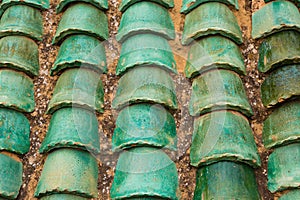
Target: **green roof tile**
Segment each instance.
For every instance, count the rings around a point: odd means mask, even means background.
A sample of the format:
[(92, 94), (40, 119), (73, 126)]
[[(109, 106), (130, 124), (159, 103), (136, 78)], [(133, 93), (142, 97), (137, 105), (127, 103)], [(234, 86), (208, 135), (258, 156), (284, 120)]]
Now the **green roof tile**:
[(0, 108), (0, 149), (3, 150), (8, 151), (19, 154), (24, 154), (28, 152), (30, 147), (30, 124), (28, 119), (21, 113), (10, 109)]
[(199, 6), (186, 15), (183, 33), (182, 36), (182, 41), (181, 41), (183, 45), (188, 45), (194, 40), (198, 39), (205, 36), (218, 34), (228, 38), (239, 44), (243, 43), (242, 33), (236, 18), (230, 9), (225, 5), (221, 3), (215, 2), (210, 2)]
[(131, 70), (124, 75), (120, 78), (117, 91), (114, 99), (111, 106), (115, 109), (121, 109), (125, 106), (135, 103), (140, 103), (144, 102), (160, 104), (174, 110), (178, 108), (178, 104), (176, 96), (175, 87), (172, 79), (170, 75), (166, 71), (161, 69), (154, 66), (140, 66)]
[(100, 74), (96, 73), (93, 71), (83, 68), (76, 69), (70, 69), (64, 72), (59, 78), (54, 89), (53, 96), (49, 103), (48, 107), (47, 112), (51, 114), (55, 111), (63, 107), (82, 107), (91, 110), (95, 110), (99, 112), (103, 112), (104, 94), (102, 82), (100, 78)]
[(75, 34), (84, 34), (92, 36), (100, 40), (104, 40), (108, 39), (109, 35), (108, 30), (108, 22), (105, 13), (92, 5), (85, 3), (77, 3), (70, 6), (64, 13), (58, 26), (52, 43), (55, 44), (59, 44), (65, 39), (69, 36)]
[(149, 104), (137, 104), (124, 108), (119, 114), (116, 122), (116, 126), (112, 139), (112, 146), (113, 150), (120, 149), (125, 149), (138, 146), (151, 146), (163, 148), (169, 148), (176, 151), (177, 147), (176, 126), (175, 121), (172, 115), (165, 109), (162, 106)]
[(272, 72), (265, 80), (262, 84), (261, 87), (261, 96), (263, 105), (268, 108), (272, 107), (287, 100), (300, 95), (300, 87), (299, 83), (300, 73), (300, 65), (286, 65), (288, 66), (283, 66), (280, 68)]
[(259, 200), (261, 199), (258, 191), (255, 177), (254, 170), (250, 167), (248, 165), (231, 162), (217, 162), (217, 163), (198, 169), (197, 174), (196, 186), (194, 194), (194, 200), (222, 199), (237, 199), (235, 198), (246, 200)]
[(12, 108), (18, 111), (25, 112), (33, 112), (34, 110), (35, 105), (34, 94), (34, 89), (33, 80), (24, 74), (14, 71), (6, 69), (1, 69), (0, 72), (0, 107)]
[(98, 154), (100, 153), (100, 144), (98, 130), (98, 123), (96, 115), (92, 112), (81, 108), (70, 107), (68, 108), (62, 108), (58, 110), (54, 113), (50, 122), (49, 128), (45, 138), (40, 148), (40, 153), (45, 153), (50, 151), (54, 149), (67, 147), (74, 148), (79, 148)]
[(9, 68), (21, 71), (25, 73), (30, 76), (37, 76), (39, 73), (39, 56), (38, 45), (32, 40), (26, 37), (22, 36), (8, 36), (1, 39), (0, 40), (0, 63), (1, 67)]
[(22, 35), (30, 38), (34, 40), (38, 40), (40, 41), (42, 40), (43, 30), (43, 19), (41, 14), (39, 10), (28, 6), (22, 5), (16, 5), (10, 7), (6, 9), (1, 18), (0, 23), (0, 37), (2, 37), (12, 35)]
[(123, 14), (121, 20), (118, 32), (116, 39), (120, 42), (124, 42), (124, 40), (133, 35), (144, 33), (149, 33), (161, 35), (167, 39), (175, 39), (175, 34), (174, 25), (169, 13), (167, 9), (157, 4), (152, 2), (143, 1), (134, 4), (127, 9)]
[(149, 34), (139, 34), (132, 36), (123, 42), (120, 57), (116, 70), (116, 75), (121, 75), (125, 73), (130, 69), (137, 66), (142, 65), (154, 65), (161, 68), (174, 73), (177, 73), (176, 66), (172, 50), (167, 40), (159, 35)]
[(50, 72), (52, 76), (53, 75), (61, 72), (67, 69), (73, 68), (77, 68), (81, 67), (84, 68), (88, 68), (96, 71), (99, 73), (107, 73), (107, 67), (105, 49), (102, 43), (97, 39), (93, 37), (86, 35), (71, 35), (65, 40), (63, 42), (60, 47), (56, 60)]
[(235, 161), (242, 162), (256, 168), (260, 166), (261, 162), (251, 128), (247, 119), (240, 114), (228, 111), (219, 111), (206, 114), (194, 120), (194, 130), (192, 144), (190, 152), (191, 165), (198, 167), (221, 161)]
[(300, 143), (297, 143), (277, 148), (270, 154), (268, 162), (268, 189), (273, 193), (275, 192), (293, 188), (299, 188), (300, 184), (300, 165), (299, 167), (300, 159)]
[(140, 147), (138, 148), (134, 148), (122, 153), (119, 158), (116, 168), (114, 179), (111, 189), (110, 194), (111, 199), (123, 199), (133, 197), (139, 197), (144, 198), (149, 197), (162, 198), (176, 200), (178, 199), (177, 195), (178, 185), (178, 177), (177, 170), (175, 164), (164, 152), (160, 150), (155, 148)]
[(61, 149), (51, 152), (48, 156), (45, 162), (44, 167), (37, 186), (35, 193), (35, 197), (42, 197), (46, 195), (57, 194), (55, 193), (66, 194), (72, 194), (80, 196), (89, 198), (93, 198), (97, 197), (97, 193), (98, 167), (96, 160), (89, 152), (67, 148), (65, 149)]
[(292, 3), (288, 1), (284, 1), (278, 0), (279, 1), (274, 1), (267, 4), (259, 10), (252, 14), (252, 37), (255, 39), (261, 38), (283, 30), (295, 30), (300, 31), (300, 14), (298, 8)]
[(244, 87), (242, 81), (238, 75), (233, 72), (226, 70), (214, 70), (205, 73), (193, 80), (192, 87), (192, 91), (191, 98), (189, 104), (189, 111), (192, 116), (197, 116), (209, 112), (217, 110), (222, 110), (226, 109), (238, 111), (249, 117), (253, 115), (252, 109), (248, 101)]

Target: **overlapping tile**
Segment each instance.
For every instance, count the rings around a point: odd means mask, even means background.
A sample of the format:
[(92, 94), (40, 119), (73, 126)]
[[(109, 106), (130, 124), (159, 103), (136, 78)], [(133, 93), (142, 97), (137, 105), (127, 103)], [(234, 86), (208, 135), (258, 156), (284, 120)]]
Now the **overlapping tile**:
[(0, 62), (1, 68), (8, 68), (23, 72), (30, 76), (37, 76), (39, 72), (39, 58), (38, 45), (32, 40), (26, 37), (22, 36), (8, 36), (1, 39), (0, 40)]
[(116, 122), (116, 126), (112, 139), (112, 150), (125, 149), (140, 146), (150, 146), (162, 148), (168, 148), (176, 151), (177, 147), (176, 126), (175, 121), (172, 115), (165, 109), (161, 106), (157, 105), (145, 104), (137, 104), (124, 108), (119, 114)]
[(128, 39), (123, 42), (119, 60), (116, 70), (116, 75), (122, 75), (128, 71), (128, 70), (137, 66), (144, 65), (154, 65), (156, 66), (174, 73), (177, 73), (175, 60), (173, 55), (172, 50), (166, 39), (158, 35), (147, 33), (149, 34), (138, 34), (128, 38)]
[(40, 148), (40, 153), (45, 153), (55, 149), (66, 147), (75, 148), (79, 148), (96, 154), (100, 154), (100, 144), (98, 130), (98, 122), (95, 113), (81, 108), (70, 107), (68, 108), (62, 108), (56, 111), (53, 115), (51, 119), (49, 128), (46, 136)]
[(34, 95), (34, 89), (33, 80), (24, 74), (11, 70), (5, 69), (1, 69), (0, 72), (0, 107), (5, 107), (14, 109), (18, 111), (25, 112), (31, 112), (33, 111), (35, 106)]
[(50, 5), (50, 1), (48, 0), (2, 0), (0, 6), (0, 16), (2, 16), (3, 12), (8, 8), (17, 5), (24, 5), (28, 6), (42, 10), (44, 10), (49, 9)]
[(22, 163), (9, 156), (2, 153), (0, 153), (0, 197), (6, 198), (9, 199), (16, 199), (17, 197), (22, 184), (22, 173), (23, 169), (22, 168)]
[(40, 198), (41, 197), (55, 193), (69, 194), (73, 194), (84, 197), (90, 198), (97, 197), (97, 190), (98, 168), (96, 159), (88, 152), (84, 151), (67, 148), (54, 151), (48, 155), (44, 165), (43, 170), (41, 175), (35, 192), (35, 196)]
[(30, 142), (29, 138), (30, 134), (30, 125), (28, 119), (21, 113), (17, 111), (10, 109), (4, 108), (0, 108), (0, 150), (3, 150), (11, 152), (18, 154), (24, 154), (28, 152), (30, 147)]
[(277, 0), (279, 1), (274, 1), (267, 4), (252, 15), (252, 37), (255, 39), (262, 38), (272, 34), (278, 32), (285, 30), (293, 30), (300, 31), (300, 14), (298, 9), (292, 2), (281, 0)]
[(299, 142), (300, 140), (299, 129), (300, 105), (300, 101), (291, 101), (293, 102), (288, 102), (277, 108), (270, 114), (263, 124), (263, 143), (266, 148), (272, 148), (285, 145), (290, 143)]
[(247, 165), (243, 164), (236, 163), (230, 162), (219, 162), (214, 164), (206, 166), (197, 170), (197, 181), (194, 196), (194, 200), (201, 199), (237, 199), (235, 198), (244, 199), (259, 200), (261, 199), (258, 191), (254, 172), (252, 168)]
[(123, 14), (121, 20), (118, 32), (116, 38), (119, 42), (123, 42), (129, 37), (138, 33), (149, 33), (161, 35), (167, 39), (174, 39), (175, 37), (174, 25), (170, 16), (167, 9), (157, 4), (152, 2), (143, 1), (134, 4), (127, 9)]
[(259, 49), (259, 53), (258, 70), (265, 73), (285, 65), (300, 63), (300, 32), (294, 31), (281, 31), (283, 32), (276, 33), (269, 36), (263, 41)]
[(277, 148), (270, 154), (268, 162), (268, 189), (272, 192), (280, 191), (293, 188), (300, 188), (300, 172), (299, 168), (300, 168), (299, 164), (300, 154), (300, 143), (296, 143)]
[(300, 75), (300, 65), (287, 65), (289, 66), (284, 66), (272, 72), (265, 80), (262, 84), (261, 87), (261, 93), (262, 103), (263, 103), (265, 107), (269, 108), (284, 102), (285, 101), (292, 98), (292, 97), (299, 96), (300, 94), (300, 85), (298, 84)]
[[(69, 36), (75, 34), (83, 34), (92, 36), (102, 41), (108, 39), (108, 25), (107, 18), (104, 12), (93, 6), (89, 4), (85, 3), (77, 3), (70, 6), (64, 13), (60, 21), (53, 40), (53, 44), (59, 44)], [(82, 13), (79, 16), (78, 13)]]
[(251, 128), (247, 119), (240, 114), (228, 111), (220, 111), (216, 112), (213, 112), (202, 116), (194, 120), (194, 129), (192, 145), (190, 151), (191, 165), (199, 167), (220, 161), (237, 161), (245, 163), (253, 167), (259, 167), (261, 163), (252, 132)]
[(103, 108), (104, 94), (102, 82), (99, 74), (87, 69), (76, 68), (78, 69), (70, 69), (64, 72), (59, 78), (56, 84), (54, 91), (53, 96), (49, 103), (47, 111), (48, 113), (52, 113), (57, 110), (64, 107), (83, 107), (90, 110), (95, 110), (99, 112), (103, 112)]
[(246, 94), (244, 89), (243, 84), (239, 76), (232, 72), (227, 70), (214, 70), (205, 73), (194, 80), (192, 86), (192, 92), (189, 107), (189, 111), (192, 116), (197, 116), (209, 112), (217, 110), (222, 110), (226, 109), (239, 111), (240, 112), (247, 116), (251, 116), (253, 113), (251, 108), (248, 102)]
[(185, 68), (185, 74), (187, 78), (193, 78), (207, 71), (215, 69), (224, 69), (231, 70), (241, 75), (245, 75), (246, 71), (241, 53), (238, 46), (231, 40), (224, 37), (218, 36), (209, 36), (197, 41), (192, 45), (188, 55), (187, 62)]
[(117, 91), (114, 99), (112, 103), (112, 107), (116, 109), (120, 109), (127, 105), (135, 103), (147, 102), (150, 103), (155, 103), (163, 105), (168, 108), (173, 109), (177, 109), (178, 105), (176, 95), (174, 84), (171, 78), (168, 73), (164, 70), (153, 66), (140, 66), (131, 70), (124, 75), (120, 78)]
[(53, 66), (50, 71), (51, 75), (56, 75), (54, 74), (60, 73), (64, 70), (72, 68), (88, 68), (94, 70), (99, 73), (106, 73), (107, 71), (105, 50), (103, 44), (97, 39), (91, 36), (78, 34), (69, 36), (66, 40), (64, 40), (60, 47), (57, 57)]
[(210, 2), (199, 6), (186, 15), (185, 21), (184, 28), (181, 41), (183, 45), (188, 45), (194, 40), (198, 39), (205, 36), (218, 34), (228, 38), (239, 44), (243, 42), (241, 29), (238, 24), (237, 20), (234, 15), (229, 8), (225, 5), (221, 3), (215, 2)]
[(151, 197), (156, 197), (168, 199), (179, 199), (176, 195), (178, 184), (177, 170), (174, 162), (162, 151), (156, 148), (138, 147), (139, 148), (134, 148), (122, 153), (120, 156), (116, 167), (115, 176), (111, 189), (111, 199), (124, 199), (132, 197), (140, 197), (144, 198)]
[(0, 37), (2, 37), (12, 35), (22, 35), (31, 38), (31, 39), (40, 41), (42, 40), (43, 30), (42, 16), (39, 10), (36, 9), (25, 5), (17, 5), (7, 8), (1, 17), (0, 24)]

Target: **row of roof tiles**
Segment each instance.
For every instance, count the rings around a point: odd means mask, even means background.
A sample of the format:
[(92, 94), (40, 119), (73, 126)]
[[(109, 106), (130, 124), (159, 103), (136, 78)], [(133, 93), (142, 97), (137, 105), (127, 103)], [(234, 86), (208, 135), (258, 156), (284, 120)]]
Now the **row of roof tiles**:
[[(299, 75), (300, 37), (299, 29), (300, 25), (300, 13), (296, 6), (290, 2), (286, 1), (275, 1), (267, 4), (262, 8), (253, 14), (252, 21), (252, 36), (255, 38), (262, 38), (262, 42), (259, 49), (259, 54), (258, 71), (268, 74), (261, 87), (261, 92), (262, 102), (266, 108), (274, 108), (272, 112), (263, 123), (263, 142), (266, 148), (273, 150), (268, 159), (268, 189), (273, 192), (293, 190), (284, 194), (279, 198), (285, 200), (300, 199), (300, 193), (299, 187), (300, 177), (299, 154), (300, 150), (298, 128), (299, 130), (299, 108), (298, 110), (299, 103), (298, 99), (299, 93), (298, 79)], [(266, 19), (264, 23), (260, 23), (262, 16)]]
[(233, 13), (225, 4), (234, 6), (238, 10), (238, 5), (237, 1), (223, 1), (219, 2), (197, 1), (192, 3), (189, 10), (185, 3), (181, 12), (187, 13), (182, 38), (182, 45), (192, 44), (189, 53), (185, 69), (185, 73), (187, 77), (192, 79), (192, 92), (189, 107), (190, 115), (195, 116), (194, 123), (194, 128), (191, 148), (190, 153), (191, 165), (198, 167), (194, 199), (234, 199), (238, 198), (247, 199), (260, 199), (253, 168), (259, 167), (261, 163), (252, 131), (247, 118), (253, 115), (252, 109), (248, 101), (244, 87), (239, 75), (246, 75), (246, 70), (244, 64), (242, 55), (237, 45), (243, 42), (241, 30)]
[(117, 119), (112, 141), (113, 150), (118, 151), (122, 151), (118, 160), (113, 183), (111, 188), (110, 195), (112, 199), (178, 199), (178, 176), (175, 164), (160, 148), (167, 148), (171, 150), (177, 150), (177, 145), (176, 126), (174, 118), (169, 110), (174, 110), (178, 109), (178, 104), (174, 84), (169, 73), (177, 73), (176, 65), (171, 48), (167, 40), (175, 38), (174, 26), (167, 9), (173, 6), (173, 1), (159, 1), (151, 2), (123, 1), (119, 9), (125, 13), (123, 13), (118, 33), (116, 37), (122, 44), (120, 57), (115, 74), (122, 76), (119, 81), (117, 91), (114, 99), (112, 103), (112, 107), (120, 111)]
[(22, 112), (31, 112), (35, 109), (34, 88), (32, 77), (38, 75), (39, 68), (38, 47), (35, 41), (41, 40), (43, 31), (41, 12), (37, 9), (45, 9), (45, 5), (40, 2), (24, 1), (26, 2), (6, 0), (1, 2), (0, 9), (1, 20), (0, 21), (0, 58), (0, 81), (0, 130), (1, 134), (0, 145), (1, 152), (0, 157), (1, 168), (0, 172), (1, 176), (0, 183), (0, 199), (16, 199), (18, 195), (22, 182), (22, 176), (23, 166), (18, 156), (29, 152), (30, 142), (29, 138), (30, 134), (30, 125), (28, 120)]
[(107, 9), (108, 5), (108, 1), (83, 1), (79, 2), (62, 0), (57, 7), (57, 13), (64, 12), (53, 39), (53, 44), (61, 45), (54, 64), (50, 71), (51, 75), (60, 75), (57, 82), (51, 99), (48, 106), (47, 113), (52, 115), (48, 130), (40, 148), (40, 153), (48, 153), (35, 193), (35, 196), (43, 200), (53, 200), (58, 199), (62, 200), (87, 199), (98, 197), (97, 185), (98, 179), (98, 171), (97, 156), (100, 152), (100, 142), (98, 128), (98, 121), (94, 111), (103, 112), (104, 96), (103, 85), (99, 75), (107, 72), (105, 50), (102, 41), (108, 38), (108, 27), (107, 18), (103, 10)]

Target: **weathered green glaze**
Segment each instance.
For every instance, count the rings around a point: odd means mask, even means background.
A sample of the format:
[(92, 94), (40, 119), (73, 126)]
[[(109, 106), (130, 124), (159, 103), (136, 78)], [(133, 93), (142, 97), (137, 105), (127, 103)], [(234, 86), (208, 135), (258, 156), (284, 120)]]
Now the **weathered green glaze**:
[(116, 38), (119, 42), (123, 42), (130, 36), (142, 33), (149, 33), (158, 34), (168, 39), (175, 39), (175, 34), (174, 25), (172, 20), (167, 9), (155, 3), (147, 1), (143, 1), (134, 4), (127, 9), (123, 14), (121, 20), (118, 32)]
[[(122, 0), (120, 7), (119, 5), (119, 9), (121, 12), (125, 12), (125, 10), (134, 4), (143, 1), (141, 0)], [(158, 4), (166, 8), (170, 8), (174, 7), (174, 0), (150, 0), (150, 1)]]
[(289, 64), (300, 63), (300, 33), (295, 31), (281, 31), (283, 32), (276, 33), (266, 38), (262, 43), (259, 49), (259, 55), (258, 70), (265, 73), (281, 66)]
[(210, 200), (214, 199), (219, 200), (239, 199), (244, 200), (259, 200), (261, 199), (258, 191), (255, 177), (254, 170), (250, 167), (248, 165), (231, 162), (220, 162), (198, 169), (196, 181), (196, 186), (194, 194), (194, 200)]
[(116, 123), (116, 127), (112, 139), (112, 149), (114, 150), (125, 149), (137, 146), (146, 146), (163, 147), (168, 148), (176, 151), (177, 147), (176, 126), (175, 121), (172, 115), (165, 109), (162, 106), (149, 104), (137, 104), (124, 108), (119, 114)]
[(182, 6), (180, 12), (184, 14), (187, 14), (202, 4), (212, 2), (218, 2), (223, 3), (227, 5), (232, 6), (237, 10), (239, 10), (238, 0), (183, 0), (182, 2)]
[(141, 65), (150, 65), (152, 64), (174, 73), (177, 74), (176, 65), (172, 51), (171, 47), (166, 39), (160, 36), (153, 34), (138, 34), (131, 37), (124, 41), (122, 45), (120, 58), (116, 70), (116, 74), (121, 75), (125, 73), (129, 69)]
[(60, 0), (60, 1), (56, 8), (56, 12), (57, 14), (62, 12), (66, 10), (69, 6), (75, 3), (81, 2), (90, 4), (98, 8), (99, 9), (103, 10), (107, 10), (108, 8), (108, 1), (106, 0)]
[(30, 125), (28, 120), (22, 113), (10, 109), (0, 108), (0, 150), (3, 150), (13, 152), (19, 154), (24, 154), (28, 152), (30, 147), (30, 139), (29, 141), (30, 133)]
[(39, 73), (39, 58), (38, 45), (32, 40), (26, 37), (22, 36), (8, 36), (1, 39), (0, 40), (0, 63), (1, 67), (9, 68), (21, 71), (25, 73), (30, 76), (37, 76)]
[(4, 198), (11, 199), (16, 199), (18, 195), (20, 188), (22, 184), (22, 163), (6, 155), (0, 153), (0, 196)]
[(186, 14), (184, 29), (182, 37), (182, 45), (189, 45), (192, 41), (204, 36), (211, 35), (219, 34), (225, 37), (229, 38), (238, 44), (240, 44), (243, 42), (242, 37), (242, 33), (236, 18), (230, 9), (225, 5), (221, 3), (215, 2), (210, 2), (199, 6), (192, 11), (187, 15)]
[(269, 108), (279, 103), (281, 103), (288, 99), (292, 98), (292, 97), (300, 95), (300, 87), (299, 83), (300, 75), (300, 65), (289, 65), (287, 66), (283, 66), (280, 68), (272, 72), (265, 80), (262, 84), (261, 87), (261, 94), (262, 102), (265, 107)]
[(89, 198), (85, 198), (80, 196), (78, 196), (71, 194), (54, 194), (46, 196), (45, 196), (39, 199), (42, 200), (89, 200)]
[(1, 18), (0, 23), (0, 37), (15, 35), (20, 35), (28, 37), (34, 40), (38, 40), (40, 41), (42, 40), (43, 30), (43, 19), (41, 14), (39, 10), (25, 5), (16, 5), (10, 7), (6, 9)]
[(300, 143), (294, 143), (296, 144), (285, 145), (287, 146), (277, 148), (270, 154), (268, 162), (268, 189), (273, 193), (275, 192), (293, 188), (300, 188), (300, 164), (299, 166), (300, 160)]
[(49, 103), (47, 113), (51, 114), (55, 111), (63, 107), (83, 107), (87, 109), (95, 110), (99, 112), (103, 112), (104, 94), (102, 82), (100, 78), (100, 74), (98, 74), (93, 71), (86, 69), (79, 68), (77, 69), (70, 69), (64, 72), (59, 78), (56, 84), (54, 91), (53, 96)]
[(202, 74), (203, 72), (215, 69), (226, 69), (234, 71), (239, 74), (246, 75), (246, 70), (244, 64), (243, 57), (238, 46), (233, 42), (225, 37), (217, 36), (209, 36), (195, 42), (191, 47), (188, 57), (185, 69), (185, 75), (189, 78), (193, 78), (198, 75)]
[(66, 69), (83, 67), (92, 69), (100, 73), (106, 73), (107, 71), (105, 50), (103, 44), (97, 39), (93, 37), (85, 35), (72, 35), (65, 39), (61, 45), (55, 62), (50, 72), (52, 76), (53, 75), (58, 73)]
[(0, 70), (0, 107), (5, 107), (14, 109), (18, 111), (25, 112), (30, 112), (34, 111), (35, 104), (34, 97), (34, 88), (33, 81), (28, 77), (26, 75), (12, 70), (11, 70), (4, 69)]
[(241, 80), (238, 75), (233, 72), (226, 70), (215, 70), (205, 73), (193, 81), (192, 88), (192, 92), (189, 107), (190, 115), (195, 116), (216, 110), (222, 110), (226, 109), (238, 111), (242, 113), (247, 116), (252, 116), (253, 114), (251, 107), (248, 102), (246, 94)]
[(63, 108), (58, 110), (53, 114), (48, 131), (40, 149), (40, 153), (45, 153), (50, 151), (54, 149), (66, 147), (75, 148), (80, 148), (84, 150), (90, 151), (97, 154), (100, 153), (100, 144), (98, 130), (98, 123), (96, 115), (92, 112), (81, 108), (71, 107), (69, 108)]
[(120, 156), (117, 164), (113, 183), (111, 189), (110, 193), (111, 199), (123, 199), (133, 197), (156, 197), (170, 199), (175, 200), (179, 198), (176, 195), (178, 188), (178, 177), (177, 170), (175, 164), (164, 152), (160, 150), (155, 148), (141, 147), (137, 147), (124, 152)]
[(111, 106), (115, 109), (120, 109), (124, 107), (133, 103), (137, 103), (148, 102), (154, 103), (161, 104), (171, 109), (177, 109), (178, 106), (175, 89), (173, 81), (170, 75), (166, 71), (156, 67), (152, 66), (139, 66), (129, 71), (124, 75), (120, 78), (118, 88), (114, 99)]
[(243, 116), (237, 113), (226, 111), (217, 111), (202, 116), (194, 121), (194, 130), (192, 143), (190, 153), (191, 165), (198, 167), (221, 161), (237, 161), (245, 163), (255, 168), (260, 166), (261, 162), (251, 128), (247, 119)]
[(300, 120), (300, 101), (295, 101), (293, 102), (288, 102), (284, 104), (280, 107), (274, 110), (264, 122), (263, 125), (263, 143), (266, 148), (272, 148), (284, 145), (291, 143), (300, 141), (300, 128), (299, 124)]
[(108, 22), (105, 13), (92, 5), (84, 3), (77, 3), (70, 6), (64, 13), (59, 24), (52, 42), (54, 44), (59, 44), (65, 39), (69, 36), (75, 34), (83, 34), (92, 36), (101, 40), (107, 40), (109, 35), (108, 30)]
[(252, 18), (252, 37), (255, 39), (261, 38), (284, 30), (295, 30), (300, 31), (300, 14), (298, 8), (292, 3), (288, 1), (284, 1), (278, 0), (279, 1), (274, 1), (267, 4), (259, 10), (253, 13)]
[(0, 16), (2, 16), (3, 12), (8, 8), (17, 5), (25, 5), (39, 9), (44, 10), (49, 8), (50, 7), (50, 3), (49, 0), (2, 0), (0, 6)]
[(300, 199), (300, 190), (298, 189), (294, 189), (296, 190), (292, 190), (285, 194), (280, 197), (279, 200), (295, 200)]
[(63, 194), (72, 194), (80, 196), (89, 198), (93, 198), (97, 197), (97, 190), (98, 168), (97, 161), (89, 152), (67, 148), (63, 149), (56, 150), (50, 153), (47, 158), (35, 192), (35, 197), (41, 197), (47, 195), (58, 193)]

